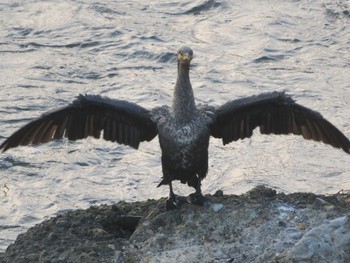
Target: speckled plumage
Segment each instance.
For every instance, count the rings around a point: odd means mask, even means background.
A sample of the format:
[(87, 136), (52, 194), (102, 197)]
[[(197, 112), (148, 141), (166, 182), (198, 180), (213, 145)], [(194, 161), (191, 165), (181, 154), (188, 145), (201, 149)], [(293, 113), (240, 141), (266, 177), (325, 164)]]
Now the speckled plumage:
[(152, 110), (152, 119), (157, 125), (159, 140), (162, 151), (162, 157), (163, 179), (160, 185), (169, 183), (174, 180), (178, 180), (196, 188), (200, 187), (200, 181), (205, 178), (208, 170), (208, 149), (210, 134), (210, 127), (215, 119), (214, 108), (207, 106), (196, 107), (192, 88), (189, 76), (190, 63), (193, 53), (190, 48), (184, 47), (178, 51), (178, 76), (175, 84), (173, 102), (171, 107), (163, 106)]
[(179, 180), (184, 183), (187, 183), (191, 186), (196, 187), (199, 182), (198, 177), (201, 181), (206, 175), (208, 168), (208, 148), (210, 133), (210, 126), (215, 119), (213, 108), (208, 107), (200, 110), (196, 108), (192, 114), (192, 119), (185, 122), (180, 121), (174, 118), (174, 115), (169, 107), (165, 106), (157, 108), (152, 111), (152, 118), (157, 124), (159, 140), (162, 151), (162, 159), (163, 175), (164, 179), (161, 184), (167, 184), (174, 180)]
[[(170, 189), (170, 194), (166, 204), (167, 209), (177, 208), (185, 201), (200, 205), (204, 204), (205, 199), (201, 192), (201, 180), (206, 176), (208, 169), (208, 148), (210, 136), (222, 139), (224, 145), (233, 141), (251, 137), (255, 128), (260, 127), (260, 134), (291, 134), (300, 135), (309, 140), (321, 141), (334, 147), (343, 149), (346, 153), (350, 154), (350, 141), (337, 128), (324, 118), (319, 113), (298, 104), (289, 96), (282, 92), (272, 92), (230, 101), (216, 108), (206, 105), (195, 105), (194, 97), (189, 75), (190, 63), (194, 52), (188, 47), (183, 47), (177, 52), (178, 64), (178, 74), (175, 86), (173, 101), (171, 107), (167, 106), (157, 107), (152, 110), (148, 110), (132, 102), (111, 99), (97, 95), (79, 95), (77, 99), (68, 105), (46, 113), (30, 122), (15, 132), (0, 145), (0, 149), (4, 151), (22, 145), (45, 143), (52, 139), (59, 139), (65, 137), (71, 140), (83, 139), (89, 136), (99, 138), (102, 132), (105, 140), (128, 145), (137, 149), (141, 141), (150, 141), (158, 135), (162, 154), (162, 160), (163, 178), (159, 185), (168, 184)], [(175, 195), (172, 188), (173, 180), (179, 180), (197, 189), (186, 200)]]

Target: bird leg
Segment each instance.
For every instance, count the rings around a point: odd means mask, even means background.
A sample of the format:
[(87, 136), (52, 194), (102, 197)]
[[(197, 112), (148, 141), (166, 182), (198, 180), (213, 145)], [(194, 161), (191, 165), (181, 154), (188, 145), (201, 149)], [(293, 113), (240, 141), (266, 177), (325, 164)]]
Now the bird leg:
[(169, 197), (166, 202), (166, 209), (167, 211), (177, 209), (181, 207), (181, 205), (187, 202), (185, 197), (179, 196), (174, 194), (172, 186), (172, 182), (170, 180), (169, 184), (170, 192)]
[(198, 181), (195, 193), (190, 194), (187, 198), (187, 202), (193, 204), (200, 206), (204, 206), (206, 199), (203, 195), (201, 191), (201, 184), (199, 179)]

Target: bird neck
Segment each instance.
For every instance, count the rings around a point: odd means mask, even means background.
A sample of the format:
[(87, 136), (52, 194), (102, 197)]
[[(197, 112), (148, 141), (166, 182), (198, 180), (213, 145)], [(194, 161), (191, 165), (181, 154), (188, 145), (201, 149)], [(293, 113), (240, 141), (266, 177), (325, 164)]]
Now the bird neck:
[(180, 122), (186, 122), (192, 119), (194, 115), (196, 109), (195, 105), (194, 96), (189, 76), (189, 70), (190, 66), (188, 62), (188, 64), (182, 64), (178, 61), (178, 75), (175, 87), (174, 93), (172, 109), (175, 119)]

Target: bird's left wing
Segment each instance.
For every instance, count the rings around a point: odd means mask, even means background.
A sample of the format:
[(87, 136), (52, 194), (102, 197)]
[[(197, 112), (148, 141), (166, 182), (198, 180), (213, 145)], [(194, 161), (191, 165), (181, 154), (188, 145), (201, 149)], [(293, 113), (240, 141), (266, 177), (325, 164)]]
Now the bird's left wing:
[(65, 137), (71, 140), (77, 140), (92, 136), (99, 139), (102, 131), (104, 140), (116, 142), (138, 148), (140, 141), (151, 141), (158, 134), (155, 123), (151, 119), (151, 112), (136, 104), (121, 100), (115, 100), (97, 95), (80, 95), (71, 104), (45, 113), (38, 118), (27, 124), (18, 130), (3, 142), (0, 146), (0, 150), (5, 151), (11, 148), (23, 145), (45, 143), (53, 139), (59, 139)]
[(337, 148), (342, 148), (346, 153), (350, 153), (350, 141), (337, 128), (324, 118), (317, 112), (307, 108), (294, 102), (294, 100), (283, 92), (273, 92), (231, 101), (217, 108), (215, 112), (216, 119), (211, 128), (211, 135), (217, 138), (222, 138), (224, 145), (237, 140), (251, 137), (254, 129), (259, 126), (261, 134), (289, 134), (302, 135), (303, 138), (323, 142)]

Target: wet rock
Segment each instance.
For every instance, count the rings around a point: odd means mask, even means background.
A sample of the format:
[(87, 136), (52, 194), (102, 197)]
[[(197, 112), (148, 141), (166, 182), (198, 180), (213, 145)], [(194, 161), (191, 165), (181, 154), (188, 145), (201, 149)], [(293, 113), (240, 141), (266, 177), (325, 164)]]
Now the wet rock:
[(179, 210), (165, 211), (165, 199), (131, 203), (121, 203), (110, 206), (104, 205), (83, 210), (71, 211), (43, 222), (29, 229), (26, 233), (19, 235), (15, 243), (9, 246), (5, 253), (0, 254), (0, 262), (168, 262), (328, 262), (350, 262), (350, 201), (349, 194), (339, 194), (332, 196), (324, 196), (307, 193), (295, 193), (287, 195), (263, 186), (259, 186), (240, 196), (219, 194), (207, 196), (209, 205), (202, 207), (185, 204)]

